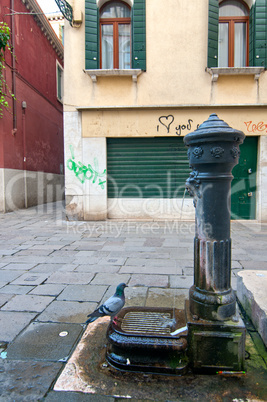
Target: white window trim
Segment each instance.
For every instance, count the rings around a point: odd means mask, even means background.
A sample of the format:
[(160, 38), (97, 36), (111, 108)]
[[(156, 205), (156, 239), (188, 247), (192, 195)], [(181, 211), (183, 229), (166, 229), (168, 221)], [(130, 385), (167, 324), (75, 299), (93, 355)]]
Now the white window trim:
[[(111, 1), (109, 0), (96, 0), (97, 7), (100, 9), (106, 2)], [(127, 4), (132, 8), (134, 3), (134, 0), (122, 0), (123, 2)]]
[[(57, 100), (61, 103), (63, 104), (64, 90), (64, 77), (63, 79), (64, 73), (64, 69), (60, 63), (56, 59), (56, 88)], [(58, 96), (58, 66), (61, 69), (62, 73), (61, 92), (62, 92), (61, 100)]]

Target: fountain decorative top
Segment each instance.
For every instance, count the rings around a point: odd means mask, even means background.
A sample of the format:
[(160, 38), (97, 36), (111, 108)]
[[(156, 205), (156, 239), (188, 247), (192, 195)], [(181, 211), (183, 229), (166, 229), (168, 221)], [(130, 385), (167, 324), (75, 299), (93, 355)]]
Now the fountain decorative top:
[(232, 128), (224, 121), (218, 118), (217, 114), (214, 113), (209, 116), (209, 118), (200, 125), (197, 130), (188, 134), (184, 137), (184, 141), (187, 146), (192, 145), (195, 143), (215, 141), (233, 141), (239, 144), (243, 142), (245, 136), (243, 132)]

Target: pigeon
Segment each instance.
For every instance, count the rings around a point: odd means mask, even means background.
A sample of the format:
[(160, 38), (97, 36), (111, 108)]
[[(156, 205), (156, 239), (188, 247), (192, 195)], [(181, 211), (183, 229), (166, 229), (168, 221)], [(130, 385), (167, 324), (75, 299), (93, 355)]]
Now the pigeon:
[(125, 299), (124, 290), (127, 286), (125, 283), (121, 283), (117, 286), (115, 294), (112, 296), (96, 310), (87, 316), (88, 317), (89, 317), (85, 324), (88, 324), (93, 322), (99, 318), (99, 317), (110, 316), (112, 321), (114, 318), (119, 312), (123, 307), (125, 303)]

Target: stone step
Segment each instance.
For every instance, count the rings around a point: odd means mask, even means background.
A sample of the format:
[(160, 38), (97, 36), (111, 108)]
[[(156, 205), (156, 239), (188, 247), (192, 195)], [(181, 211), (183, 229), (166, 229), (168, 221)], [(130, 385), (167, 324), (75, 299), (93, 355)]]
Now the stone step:
[(266, 347), (267, 347), (267, 270), (249, 270), (245, 271), (238, 272), (237, 287), (237, 297), (249, 317), (260, 335)]

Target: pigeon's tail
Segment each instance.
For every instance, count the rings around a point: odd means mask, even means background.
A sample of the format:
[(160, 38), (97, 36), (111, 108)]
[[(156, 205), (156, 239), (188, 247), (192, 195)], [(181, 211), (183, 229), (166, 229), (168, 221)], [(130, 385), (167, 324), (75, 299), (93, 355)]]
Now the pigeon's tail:
[(93, 316), (95, 317), (91, 317), (84, 323), (87, 324), (92, 323), (93, 322), (99, 318), (101, 316)]
[(88, 324), (93, 322), (99, 318), (104, 316), (105, 314), (102, 310), (101, 308), (102, 306), (97, 310), (96, 310), (87, 316), (88, 317), (89, 317), (85, 323)]

